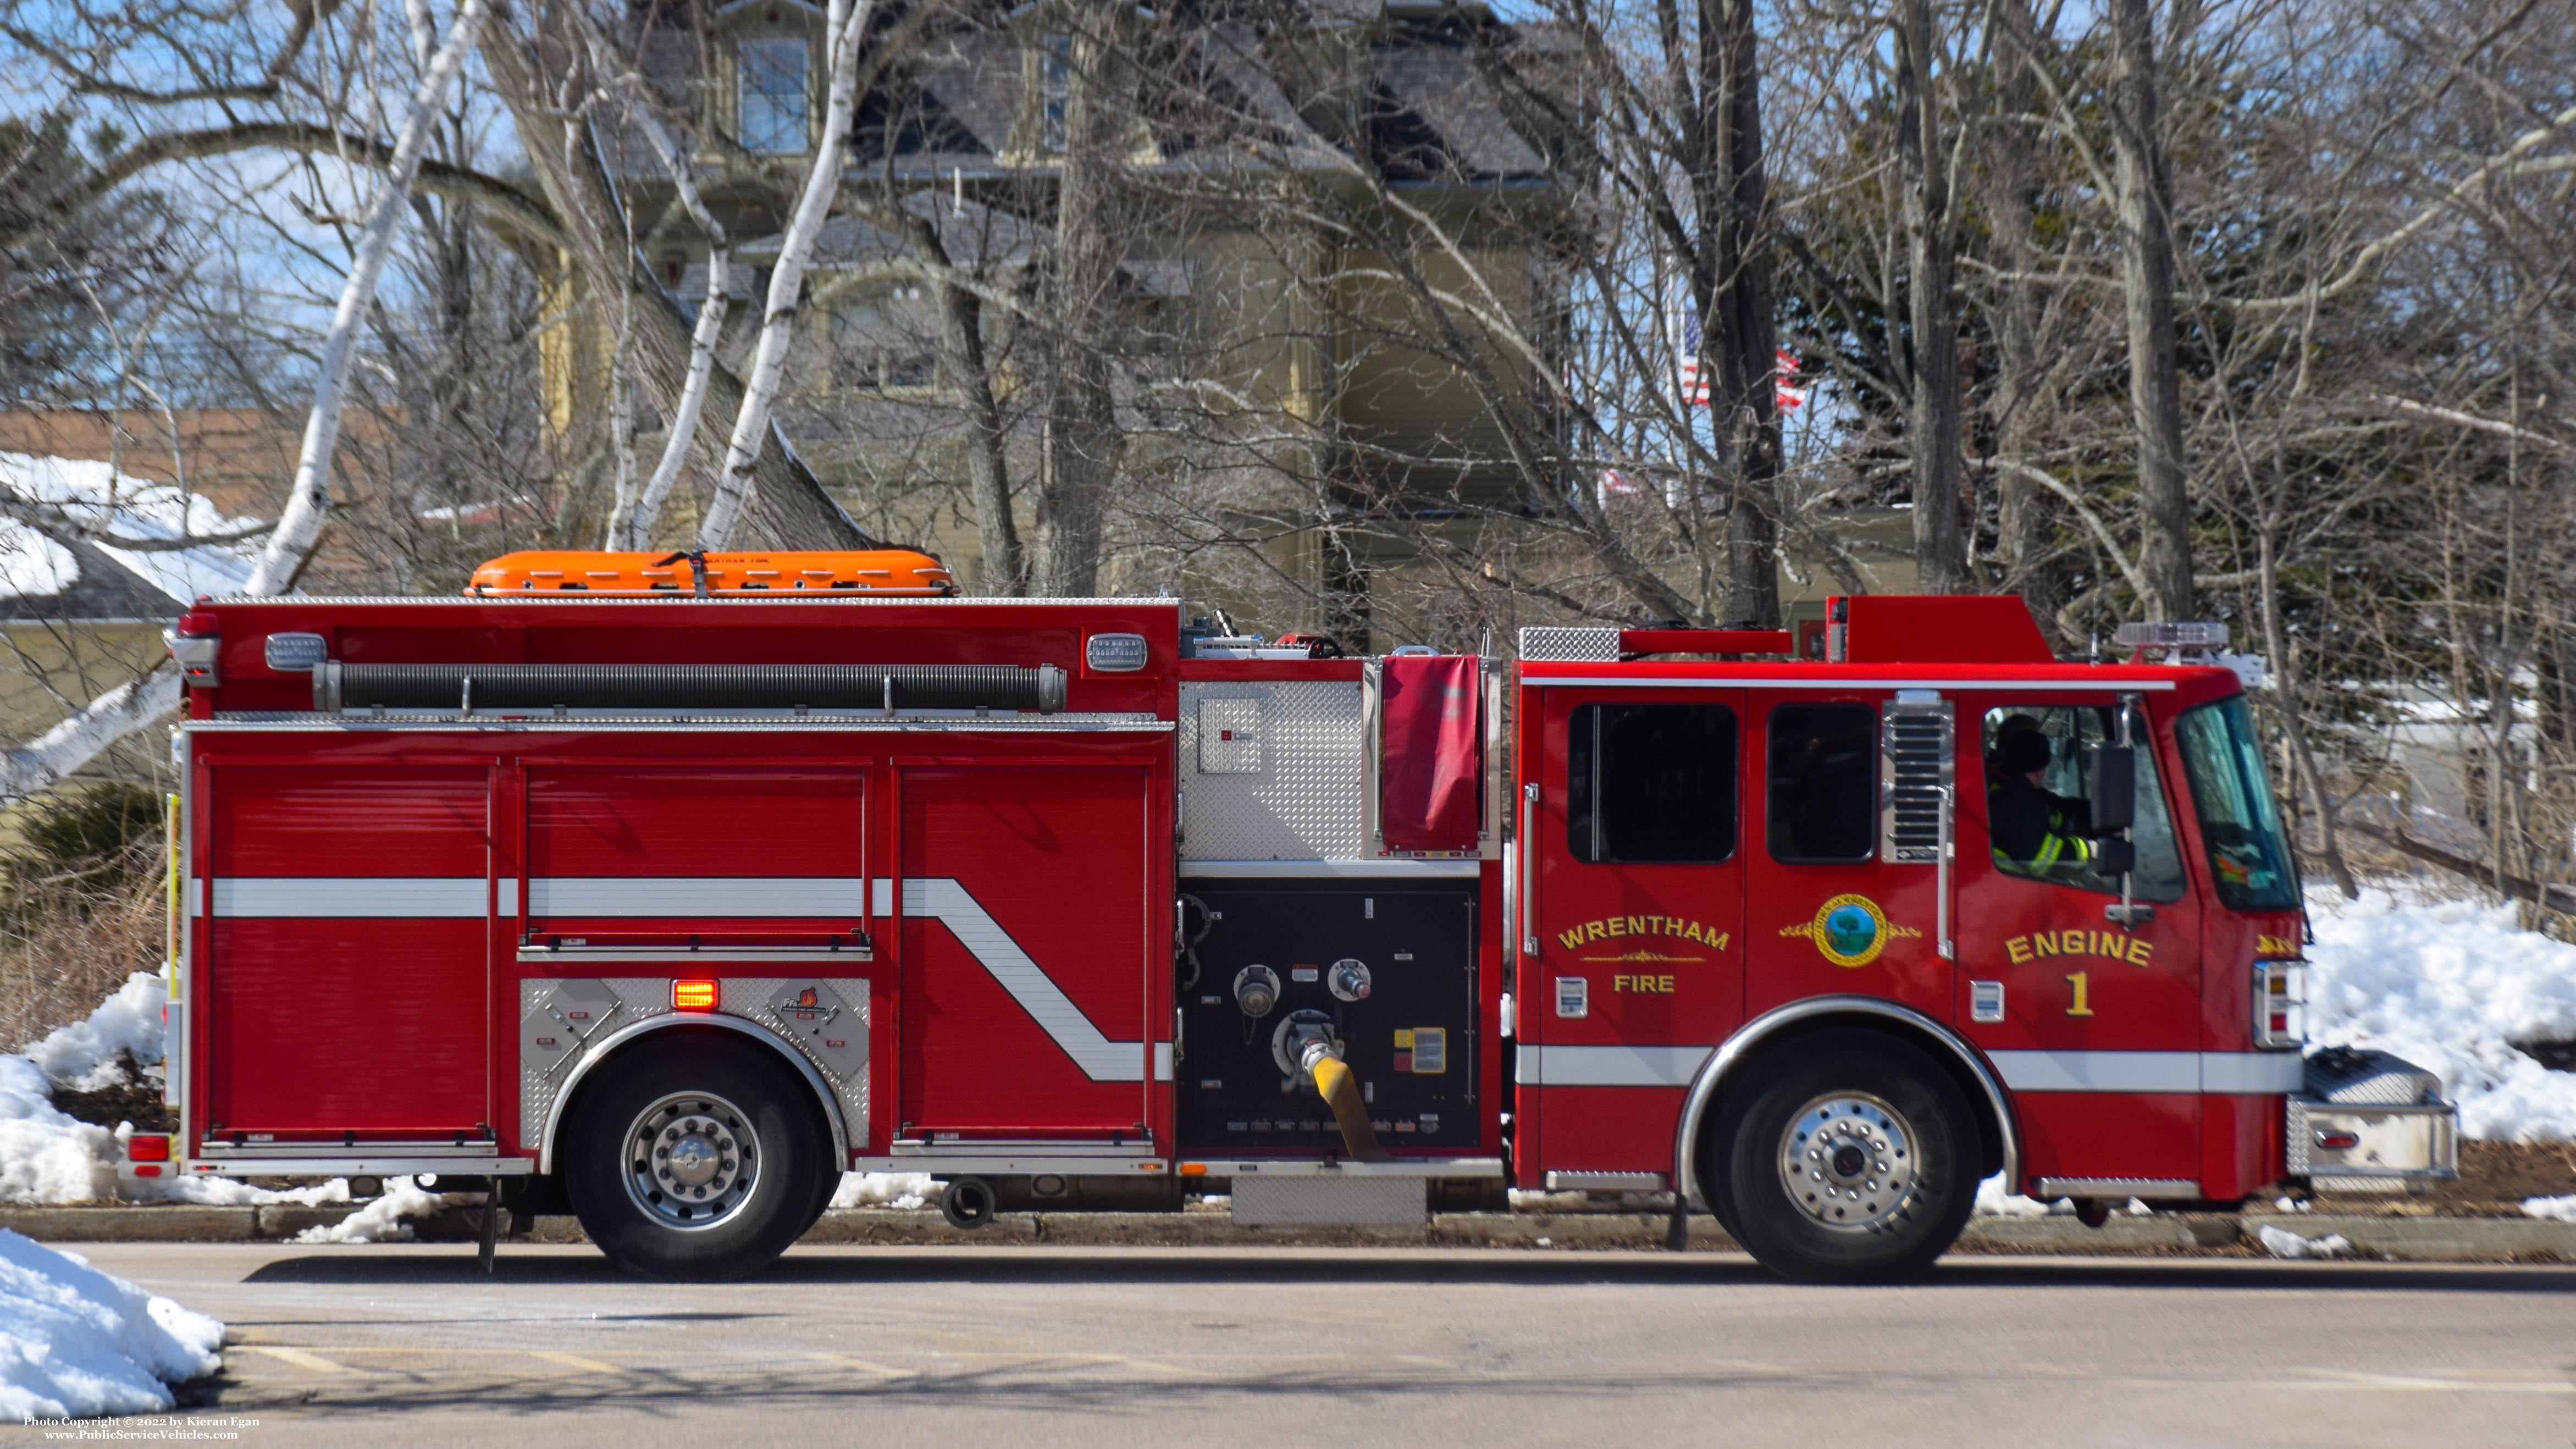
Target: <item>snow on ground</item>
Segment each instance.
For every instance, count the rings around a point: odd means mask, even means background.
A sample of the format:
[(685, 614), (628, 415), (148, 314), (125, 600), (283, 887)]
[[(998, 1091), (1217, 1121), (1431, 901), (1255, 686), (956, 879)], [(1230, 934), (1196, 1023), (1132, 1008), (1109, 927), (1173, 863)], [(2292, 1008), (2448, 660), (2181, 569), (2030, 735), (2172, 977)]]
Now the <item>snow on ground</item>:
[(2329, 1234), (2311, 1240), (2288, 1230), (2266, 1224), (2258, 1227), (2258, 1237), (2262, 1245), (2273, 1257), (2287, 1259), (2329, 1259), (2351, 1256), (2354, 1251), (2350, 1242), (2340, 1234)]
[(169, 1385), (215, 1372), (224, 1325), (91, 1267), (80, 1256), (47, 1248), (11, 1231), (0, 1228), (0, 1422), (153, 1412), (174, 1407)]
[(2576, 1039), (2576, 947), (2518, 927), (2512, 908), (2464, 901), (2415, 902), (2373, 886), (2350, 902), (2331, 888), (2311, 889), (2306, 900), (2317, 940), (2311, 948), (2310, 1037), (2316, 1044), (2364, 1046), (2386, 1050), (2439, 1074), (2447, 1097), (2459, 1104), (2462, 1130), (2470, 1138), (2526, 1142), (2576, 1140), (2576, 1072), (2551, 1071), (2511, 1043)]
[(2576, 1223), (2576, 1195), (2550, 1197), (2537, 1197), (2525, 1199), (2521, 1207), (2527, 1215), (2535, 1218)]
[(936, 1198), (939, 1190), (928, 1174), (846, 1173), (831, 1200), (831, 1208), (883, 1207), (906, 1211), (919, 1210)]
[[(486, 1201), (485, 1193), (436, 1193), (423, 1188), (413, 1176), (395, 1176), (385, 1180), (382, 1194), (336, 1224), (318, 1225), (296, 1235), (291, 1241), (298, 1244), (357, 1244), (413, 1241), (415, 1234), (410, 1219), (429, 1216), (447, 1207), (480, 1206)], [(335, 1180), (343, 1187), (339, 1200), (346, 1200), (345, 1180)]]

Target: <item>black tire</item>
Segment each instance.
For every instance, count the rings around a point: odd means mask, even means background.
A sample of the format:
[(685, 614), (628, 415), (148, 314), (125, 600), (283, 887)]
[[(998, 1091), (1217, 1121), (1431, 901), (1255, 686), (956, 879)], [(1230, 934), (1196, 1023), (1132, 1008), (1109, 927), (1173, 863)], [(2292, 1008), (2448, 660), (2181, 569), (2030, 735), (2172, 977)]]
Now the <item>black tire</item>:
[[(817, 1188), (810, 1208), (805, 1215), (799, 1234), (800, 1238), (812, 1230), (828, 1210), (844, 1174), (828, 1167), (817, 1173)], [(824, 1151), (828, 1154), (828, 1139)]]
[[(1805, 1037), (1764, 1055), (1728, 1092), (1701, 1154), (1703, 1192), (1731, 1235), (1766, 1268), (1795, 1282), (1870, 1284), (1918, 1275), (1954, 1243), (1973, 1209), (1981, 1150), (1970, 1106), (1953, 1081), (1919, 1049), (1887, 1035), (1842, 1030)], [(1788, 1174), (1793, 1156), (1800, 1174), (1795, 1189)]]
[[(642, 1276), (676, 1280), (732, 1280), (749, 1276), (771, 1263), (810, 1226), (817, 1202), (829, 1200), (824, 1130), (807, 1088), (764, 1046), (692, 1035), (642, 1044), (606, 1065), (585, 1088), (570, 1124), (562, 1173), (573, 1210), (593, 1241), (614, 1264)], [(651, 1175), (673, 1166), (710, 1175), (665, 1197)], [(680, 1158), (628, 1154), (639, 1135), (645, 1142), (671, 1141), (683, 1150)], [(715, 1200), (692, 1203), (690, 1194), (712, 1191)]]

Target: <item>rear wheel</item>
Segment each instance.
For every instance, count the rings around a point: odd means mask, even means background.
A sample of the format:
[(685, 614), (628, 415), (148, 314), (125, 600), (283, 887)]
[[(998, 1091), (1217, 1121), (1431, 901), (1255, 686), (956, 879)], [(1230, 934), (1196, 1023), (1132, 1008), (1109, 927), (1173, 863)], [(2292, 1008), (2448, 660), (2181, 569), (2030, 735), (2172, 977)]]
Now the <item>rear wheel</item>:
[(810, 1225), (826, 1167), (815, 1145), (821, 1136), (804, 1088), (758, 1047), (693, 1038), (640, 1048), (608, 1064), (586, 1090), (571, 1125), (564, 1178), (574, 1211), (602, 1253), (627, 1270), (658, 1278), (725, 1279), (745, 1277), (770, 1263)]
[(1757, 1260), (1784, 1277), (1809, 1282), (1882, 1282), (1918, 1274), (1954, 1242), (1973, 1208), (1979, 1143), (1967, 1102), (1952, 1081), (1921, 1050), (1872, 1032), (1836, 1032), (1802, 1039), (1752, 1065), (1740, 1085), (1730, 1091), (1702, 1173), (1723, 1183), (1708, 1194), (1732, 1233)]

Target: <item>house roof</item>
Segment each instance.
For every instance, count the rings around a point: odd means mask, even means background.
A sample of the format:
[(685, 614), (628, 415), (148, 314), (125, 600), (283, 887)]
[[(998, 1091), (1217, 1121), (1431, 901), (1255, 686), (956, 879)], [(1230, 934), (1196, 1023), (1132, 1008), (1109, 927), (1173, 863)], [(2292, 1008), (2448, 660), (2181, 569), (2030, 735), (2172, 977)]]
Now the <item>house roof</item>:
[(0, 452), (0, 619), (91, 620), (166, 617), (201, 594), (236, 593), (249, 578), (261, 538), (190, 543), (191, 538), (220, 539), (256, 528), (256, 520), (228, 518), (206, 497), (113, 470), (104, 462)]

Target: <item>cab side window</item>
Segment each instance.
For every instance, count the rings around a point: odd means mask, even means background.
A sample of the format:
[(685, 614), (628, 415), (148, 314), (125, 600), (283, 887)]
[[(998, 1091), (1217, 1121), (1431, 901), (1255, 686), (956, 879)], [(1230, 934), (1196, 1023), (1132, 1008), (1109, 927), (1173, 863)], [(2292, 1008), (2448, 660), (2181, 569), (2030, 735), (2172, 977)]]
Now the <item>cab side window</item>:
[(1784, 863), (1850, 863), (1870, 859), (1879, 833), (1877, 741), (1879, 715), (1870, 705), (1844, 703), (1778, 705), (1768, 713), (1766, 840), (1770, 857)]
[(1715, 863), (1732, 857), (1736, 842), (1738, 728), (1734, 711), (1719, 704), (1596, 704), (1577, 707), (1569, 717), (1567, 804), (1568, 852), (1577, 860), (1596, 863)]
[[(1989, 709), (1983, 721), (1989, 843), (1994, 865), (2004, 873), (2110, 894), (2120, 892), (2120, 877), (2095, 869), (2096, 840), (2085, 776), (2085, 751), (2115, 737), (2110, 711), (2099, 706), (2005, 705)], [(2162, 903), (2182, 898), (2184, 882), (2180, 853), (2151, 747), (2144, 746), (2145, 730), (2132, 729), (2137, 741), (2135, 814), (2129, 837), (2136, 847), (2132, 886), (2136, 899)]]

